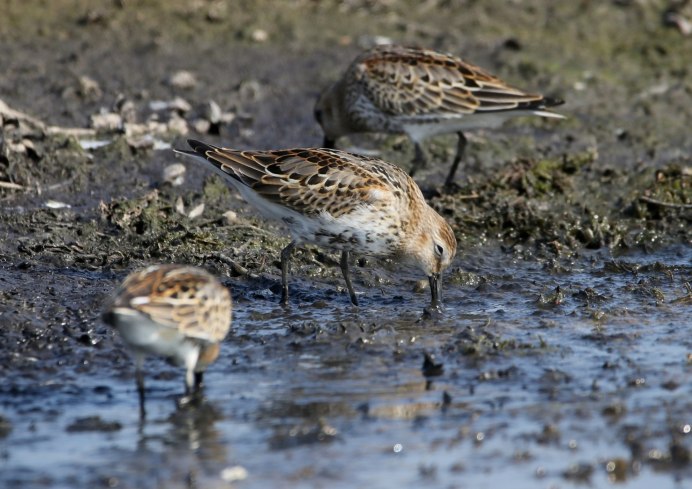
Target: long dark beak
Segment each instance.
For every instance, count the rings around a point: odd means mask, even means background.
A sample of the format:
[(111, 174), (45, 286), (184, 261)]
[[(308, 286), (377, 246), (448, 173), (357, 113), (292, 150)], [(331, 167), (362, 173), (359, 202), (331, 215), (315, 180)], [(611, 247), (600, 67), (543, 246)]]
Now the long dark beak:
[(431, 308), (440, 309), (442, 308), (442, 305), (440, 297), (441, 295), (441, 288), (440, 273), (434, 273), (429, 276), (429, 281), (431, 292)]
[(444, 312), (440, 298), (440, 292), (441, 288), (440, 275), (439, 273), (434, 273), (429, 276), (429, 281), (431, 292), (431, 302), (428, 307), (424, 308), (423, 319), (436, 319), (441, 317)]
[(327, 137), (326, 135), (323, 140), (323, 144), (322, 147), (325, 148), (334, 149), (335, 145), (335, 140)]

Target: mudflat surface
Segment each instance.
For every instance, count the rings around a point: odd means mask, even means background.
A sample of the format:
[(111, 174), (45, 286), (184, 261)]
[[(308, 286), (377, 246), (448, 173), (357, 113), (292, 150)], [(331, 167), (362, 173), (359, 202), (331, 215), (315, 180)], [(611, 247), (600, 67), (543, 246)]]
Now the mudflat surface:
[[(688, 487), (692, 481), (692, 339), (692, 181), (692, 80), (692, 38), (684, 35), (691, 8), (660, 1), (576, 2), (435, 1), (251, 2), (196, 1), (96, 2), (59, 0), (50, 2), (6, 2), (0, 9), (0, 368), (0, 487), (188, 487), (462, 487)], [(440, 188), (455, 148), (454, 136), (434, 138), (425, 145), (433, 163), (416, 177), (434, 207), (452, 224), (459, 243), (458, 256), (442, 280), (446, 315), (434, 321), (421, 317), (429, 296), (415, 273), (386, 260), (357, 259), (353, 274), (362, 307), (350, 307), (335, 256), (310, 246), (297, 251), (292, 268), (290, 309), (279, 308), (279, 252), (289, 242), (280, 228), (265, 222), (205, 167), (175, 158), (172, 150), (190, 137), (241, 149), (318, 146), (322, 135), (311, 114), (315, 98), (361, 50), (383, 39), (456, 53), (520, 87), (565, 98), (564, 121), (514, 119), (497, 132), (473, 131), (455, 189)], [(193, 263), (218, 275), (234, 296), (234, 323), (217, 362), (208, 369), (204, 401), (179, 409), (183, 373), (156, 358), (147, 362), (148, 418), (139, 420), (133, 365), (118, 336), (98, 320), (104, 301), (127, 274), (149, 263)], [(414, 151), (404, 136), (342, 138), (340, 147), (379, 153), (407, 169)], [(170, 165), (183, 163), (182, 181), (172, 182)], [(427, 354), (438, 367), (422, 368)]]

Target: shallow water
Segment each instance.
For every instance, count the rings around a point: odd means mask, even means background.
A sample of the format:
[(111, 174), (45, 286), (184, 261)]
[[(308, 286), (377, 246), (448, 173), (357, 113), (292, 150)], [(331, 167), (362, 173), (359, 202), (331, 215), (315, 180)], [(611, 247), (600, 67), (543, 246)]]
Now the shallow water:
[[(639, 253), (616, 257), (591, 252), (562, 265), (560, 273), (550, 273), (548, 264), (523, 259), (490, 246), (458, 258), (445, 280), (446, 316), (435, 321), (420, 319), (427, 293), (412, 293), (412, 282), (394, 281), (378, 290), (361, 288), (362, 308), (352, 309), (343, 293), (334, 295), (328, 282), (295, 283), (292, 309), (282, 310), (263, 281), (228, 282), (235, 298), (234, 326), (218, 361), (207, 372), (204, 402), (179, 409), (175, 403), (182, 390), (181, 372), (154, 358), (148, 362), (148, 418), (140, 422), (131, 364), (122, 356), (109, 368), (64, 374), (58, 368), (50, 379), (35, 384), (12, 378), (1, 394), (3, 412), (13, 429), (3, 440), (0, 484), (4, 487), (229, 487), (220, 475), (227, 467), (242, 466), (247, 472), (246, 479), (232, 483), (234, 487), (501, 487), (563, 487), (583, 483), (602, 488), (617, 479), (629, 487), (686, 487), (690, 477), (689, 456), (690, 397), (691, 307), (683, 284), (692, 280), (692, 250), (679, 246), (648, 255)], [(442, 375), (425, 378), (421, 369), (426, 351), (444, 365)], [(448, 283), (465, 271), (468, 285)], [(84, 427), (79, 418), (98, 417), (96, 425)], [(559, 285), (562, 296), (552, 297)]]

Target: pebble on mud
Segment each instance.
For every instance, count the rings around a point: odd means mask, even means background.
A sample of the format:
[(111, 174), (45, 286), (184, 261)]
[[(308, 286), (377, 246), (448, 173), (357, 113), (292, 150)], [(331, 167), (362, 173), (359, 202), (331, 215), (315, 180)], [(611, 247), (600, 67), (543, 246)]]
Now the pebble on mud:
[(613, 458), (615, 459), (608, 460), (605, 465), (605, 468), (609, 478), (613, 482), (624, 482), (627, 478), (628, 469), (629, 465), (628, 461), (622, 458)]
[(187, 217), (190, 219), (194, 219), (202, 215), (205, 207), (205, 203), (200, 203), (187, 213), (185, 210), (185, 205), (183, 200), (181, 196), (179, 196), (176, 201), (175, 205), (175, 209), (178, 213)]
[(87, 417), (77, 418), (74, 422), (67, 427), (66, 431), (70, 433), (87, 432), (91, 432), (95, 431), (100, 432), (112, 432), (119, 431), (122, 427), (121, 423), (117, 422), (107, 422), (101, 419), (100, 416), (89, 416)]
[(269, 442), (270, 446), (275, 449), (282, 449), (316, 443), (330, 443), (337, 439), (338, 434), (338, 430), (327, 423), (324, 419), (320, 418), (315, 421), (307, 421), (301, 424), (291, 426), (278, 430), (272, 437)]
[(607, 406), (602, 410), (602, 414), (606, 416), (615, 417), (620, 417), (625, 414), (626, 410), (625, 405), (618, 403), (614, 403), (614, 404)]
[(541, 444), (547, 445), (548, 444), (555, 444), (559, 443), (561, 435), (559, 428), (556, 424), (548, 423), (543, 426), (542, 430), (536, 437), (536, 441)]
[(193, 123), (194, 131), (200, 134), (205, 134), (209, 133), (211, 128), (211, 124), (208, 120), (204, 119), (196, 119)]
[(192, 108), (189, 102), (181, 97), (175, 97), (174, 99), (169, 101), (161, 100), (153, 100), (149, 102), (149, 108), (152, 112), (167, 111), (175, 111), (182, 115), (183, 114), (189, 112)]
[(683, 36), (688, 36), (692, 34), (692, 3), (688, 0), (674, 0), (669, 3), (668, 7), (662, 15), (663, 25), (676, 28)]
[(269, 35), (267, 31), (263, 29), (257, 29), (253, 30), (251, 34), (251, 39), (255, 42), (259, 43), (263, 43), (267, 41), (269, 39)]
[(202, 215), (205, 207), (205, 203), (200, 203), (191, 210), (188, 214), (188, 218), (190, 219), (194, 219)]
[(116, 131), (121, 129), (123, 125), (123, 121), (121, 115), (113, 112), (106, 112), (104, 113), (98, 113), (90, 116), (92, 128), (98, 131)]
[(227, 18), (228, 14), (228, 6), (226, 2), (222, 1), (215, 1), (209, 5), (206, 15), (206, 20), (210, 22), (222, 22)]
[(246, 101), (255, 102), (261, 99), (263, 94), (263, 89), (261, 84), (259, 81), (252, 79), (248, 80), (245, 80), (240, 83), (238, 87), (238, 94), (242, 100)]
[(150, 149), (154, 147), (155, 143), (154, 138), (150, 135), (144, 135), (140, 136), (126, 136), (126, 142), (129, 147), (133, 149)]
[(194, 88), (198, 83), (196, 76), (192, 72), (184, 70), (181, 70), (171, 75), (168, 82), (172, 87), (185, 90)]
[(182, 215), (185, 215), (185, 207), (184, 202), (182, 196), (178, 196), (175, 203), (175, 208), (176, 212)]
[(584, 483), (588, 483), (593, 475), (594, 468), (591, 464), (587, 463), (581, 463), (577, 464), (573, 464), (566, 470), (562, 473), (563, 477), (568, 480)]
[(222, 112), (220, 106), (214, 100), (210, 100), (205, 106), (204, 115), (208, 121), (212, 124), (218, 124), (220, 121)]
[(682, 465), (688, 465), (692, 460), (692, 455), (690, 451), (680, 440), (674, 439), (670, 444), (669, 448), (671, 460), (673, 463), (679, 466)]
[(231, 210), (229, 210), (223, 213), (223, 217), (225, 224), (230, 225), (228, 224), (233, 224), (238, 222), (238, 216), (236, 212)]
[(11, 141), (7, 141), (4, 146), (10, 151), (14, 153), (25, 154), (26, 154), (27, 150), (26, 146), (24, 144), (20, 143), (12, 143)]
[(167, 123), (167, 127), (168, 131), (174, 134), (181, 135), (186, 135), (189, 131), (187, 121), (180, 116), (177, 112), (172, 112), (171, 117)]
[(163, 171), (163, 178), (164, 182), (171, 184), (173, 186), (179, 186), (183, 184), (185, 180), (186, 167), (181, 163), (175, 163), (167, 166)]
[(429, 288), (429, 281), (426, 279), (421, 279), (416, 282), (413, 287), (413, 292), (416, 293), (421, 293), (425, 291)]
[(0, 439), (6, 437), (12, 430), (12, 426), (9, 420), (0, 415)]
[(137, 118), (137, 109), (133, 101), (125, 98), (121, 94), (115, 104), (115, 108), (121, 116), (125, 123), (134, 123)]
[(361, 35), (357, 40), (357, 44), (360, 48), (364, 49), (368, 49), (375, 46), (385, 45), (392, 44), (394, 41), (390, 38), (385, 36), (379, 35), (373, 35), (375, 36), (367, 35)]
[(78, 82), (79, 80), (79, 94), (83, 97), (90, 100), (96, 100), (100, 99), (102, 95), (102, 91), (97, 81), (87, 76), (80, 76)]
[(227, 467), (221, 471), (220, 476), (224, 481), (228, 482), (232, 482), (244, 480), (248, 477), (248, 471), (243, 467), (238, 465), (238, 466)]
[(236, 118), (236, 114), (233, 112), (224, 112), (218, 104), (215, 101), (211, 100), (205, 105), (205, 117), (213, 124), (228, 124), (232, 122)]
[(435, 356), (425, 352), (422, 368), (423, 375), (427, 377), (438, 376), (442, 375), (444, 372), (444, 364), (440, 362), (439, 363), (435, 362)]
[(40, 160), (43, 156), (43, 151), (37, 148), (34, 144), (30, 139), (24, 138), (20, 142), (16, 143), (12, 143), (7, 140), (6, 146), (9, 150), (15, 153), (23, 154), (27, 155), (35, 160)]
[(68, 204), (63, 202), (52, 200), (48, 200), (43, 204), (47, 207), (51, 209), (62, 209), (69, 208), (72, 207)]
[(221, 126), (224, 125), (229, 124), (235, 120), (236, 114), (232, 112), (224, 112), (218, 104), (214, 100), (210, 100), (205, 105), (203, 109), (203, 117), (192, 122), (195, 131), (201, 134), (219, 134)]

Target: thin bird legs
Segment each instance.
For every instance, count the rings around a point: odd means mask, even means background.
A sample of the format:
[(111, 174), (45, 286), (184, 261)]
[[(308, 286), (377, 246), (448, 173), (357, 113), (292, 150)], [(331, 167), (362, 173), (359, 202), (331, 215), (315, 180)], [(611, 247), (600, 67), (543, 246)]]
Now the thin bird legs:
[(142, 369), (143, 364), (144, 360), (143, 356), (137, 355), (135, 358), (135, 376), (136, 384), (139, 396), (140, 418), (143, 419), (146, 417), (145, 400), (145, 394), (144, 377)]
[(284, 306), (288, 306), (288, 272), (289, 262), (293, 251), (296, 245), (295, 241), (291, 241), (281, 252), (281, 262), (282, 284), (282, 292), (280, 304)]
[[(296, 241), (292, 241), (282, 250), (281, 255), (282, 292), (280, 303), (283, 307), (288, 305), (288, 274), (289, 262), (293, 251), (296, 245)], [(355, 306), (358, 306), (358, 303), (355, 292), (352, 285), (349, 272), (349, 259), (350, 255), (348, 251), (342, 251), (340, 266), (343, 276), (345, 280), (351, 303)]]
[[(454, 181), (455, 174), (466, 147), (467, 140), (464, 134), (461, 131), (457, 133), (458, 138), (457, 147), (457, 151), (451, 167), (445, 182), (445, 186), (450, 186)], [(419, 142), (414, 142), (414, 149), (415, 151), (412, 168), (408, 174), (413, 177), (416, 172), (427, 165), (427, 158)]]
[[(193, 372), (189, 366), (186, 374), (185, 391), (185, 396), (180, 399), (179, 405), (184, 405), (195, 399), (200, 393), (203, 386), (203, 372)], [(135, 360), (135, 379), (139, 397), (140, 419), (144, 420), (146, 418), (145, 397), (145, 386), (143, 370), (144, 355), (136, 355)]]
[(445, 186), (449, 187), (454, 181), (454, 177), (458, 166), (462, 158), (466, 146), (467, 140), (464, 134), (461, 131), (457, 133), (458, 137), (457, 148), (457, 152), (452, 164), (450, 171), (445, 181)]
[(351, 302), (354, 306), (358, 306), (358, 303), (355, 292), (352, 285), (349, 273), (349, 251), (342, 251), (340, 265), (346, 284), (349, 294)]
[[(466, 146), (467, 140), (463, 132), (459, 131), (457, 134), (458, 138), (456, 154), (449, 172), (445, 180), (445, 186), (449, 187), (454, 181), (455, 174), (460, 163)], [(412, 177), (419, 170), (427, 166), (427, 158), (419, 142), (414, 142), (414, 156), (411, 169), (408, 174)], [(325, 137), (323, 143), (323, 147), (331, 149), (335, 147), (335, 140)]]

